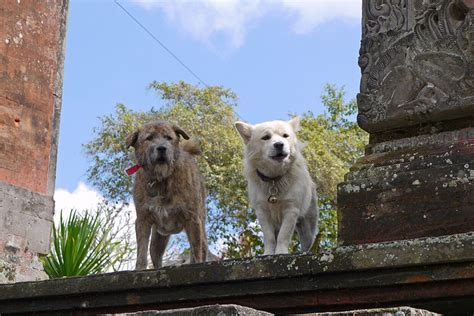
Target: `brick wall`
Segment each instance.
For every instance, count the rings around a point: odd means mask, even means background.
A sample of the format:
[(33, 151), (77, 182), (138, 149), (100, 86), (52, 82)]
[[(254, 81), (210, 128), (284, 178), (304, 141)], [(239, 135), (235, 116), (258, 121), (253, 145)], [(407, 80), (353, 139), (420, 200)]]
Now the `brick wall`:
[(53, 199), (56, 165), (57, 141), (61, 103), (64, 48), (68, 0), (5, 0), (0, 2), (0, 192), (0, 282), (44, 278), (36, 256), (48, 253), (51, 227), (54, 209)]

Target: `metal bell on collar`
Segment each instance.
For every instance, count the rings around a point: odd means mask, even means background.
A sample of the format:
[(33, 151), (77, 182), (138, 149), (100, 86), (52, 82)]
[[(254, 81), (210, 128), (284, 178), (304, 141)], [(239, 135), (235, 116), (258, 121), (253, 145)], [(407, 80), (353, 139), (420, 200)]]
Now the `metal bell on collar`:
[(277, 196), (273, 195), (270, 195), (268, 198), (268, 202), (272, 204), (273, 204), (277, 203), (278, 199), (277, 200)]
[(278, 188), (276, 185), (275, 181), (272, 181), (272, 185), (269, 188), (269, 196), (267, 200), (269, 203), (274, 204), (278, 202), (278, 200), (277, 196), (279, 192)]

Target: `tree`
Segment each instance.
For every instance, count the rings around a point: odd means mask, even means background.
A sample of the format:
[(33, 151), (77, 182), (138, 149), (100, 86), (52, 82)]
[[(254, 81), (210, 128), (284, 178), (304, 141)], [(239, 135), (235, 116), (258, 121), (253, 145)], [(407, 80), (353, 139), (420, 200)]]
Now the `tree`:
[(343, 181), (345, 175), (357, 158), (363, 156), (364, 148), (368, 141), (368, 134), (360, 128), (353, 119), (357, 111), (357, 105), (354, 99), (345, 104), (344, 99), (345, 93), (343, 88), (338, 89), (334, 86), (327, 84), (325, 88), (325, 94), (321, 96), (321, 100), (327, 112), (317, 116), (310, 112), (304, 113), (302, 117), (302, 128), (299, 136), (306, 145), (304, 155), (308, 163), (310, 173), (318, 187), (320, 214), (320, 232), (313, 250), (321, 246), (326, 248), (335, 246), (337, 237), (337, 221), (336, 202), (337, 184)]
[[(176, 123), (200, 141), (203, 153), (199, 158), (199, 166), (206, 179), (209, 213), (208, 224), (210, 242), (223, 241), (226, 246), (226, 256), (233, 257), (259, 254), (263, 252), (263, 246), (255, 214), (249, 207), (247, 199), (246, 182), (242, 174), (243, 143), (232, 125), (238, 118), (235, 112), (237, 97), (231, 90), (216, 86), (202, 88), (182, 82), (172, 84), (152, 82), (149, 88), (156, 91), (163, 103), (159, 108), (143, 112), (136, 112), (119, 103), (114, 113), (100, 118), (101, 124), (94, 130), (95, 138), (85, 145), (87, 155), (91, 158), (91, 165), (88, 171), (88, 179), (112, 202), (126, 202), (130, 200), (132, 189), (132, 179), (124, 175), (123, 170), (133, 163), (133, 152), (125, 147), (125, 138), (145, 122), (162, 119)], [(306, 142), (305, 155), (310, 165), (310, 171), (319, 188), (320, 200), (322, 211), (322, 232), (316, 248), (334, 245), (336, 236), (335, 187), (358, 155), (362, 153), (363, 145), (366, 141), (366, 135), (349, 119), (356, 109), (353, 101), (347, 104), (343, 102), (344, 90), (328, 85), (322, 100), (328, 112), (315, 117), (310, 111), (302, 115), (302, 124), (301, 139)]]

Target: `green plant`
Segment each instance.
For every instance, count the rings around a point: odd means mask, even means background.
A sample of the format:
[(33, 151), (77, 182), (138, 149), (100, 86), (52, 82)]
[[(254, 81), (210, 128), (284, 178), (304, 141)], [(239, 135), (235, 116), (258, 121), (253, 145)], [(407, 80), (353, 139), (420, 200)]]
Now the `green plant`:
[(67, 276), (79, 276), (102, 273), (111, 268), (117, 259), (114, 254), (119, 242), (113, 241), (110, 236), (111, 227), (106, 225), (102, 219), (98, 216), (101, 214), (92, 215), (88, 213), (81, 215), (76, 210), (72, 210), (67, 220), (64, 219), (61, 212), (58, 226), (53, 223), (52, 245), (50, 254), (43, 259), (44, 270), (50, 278), (55, 278)]

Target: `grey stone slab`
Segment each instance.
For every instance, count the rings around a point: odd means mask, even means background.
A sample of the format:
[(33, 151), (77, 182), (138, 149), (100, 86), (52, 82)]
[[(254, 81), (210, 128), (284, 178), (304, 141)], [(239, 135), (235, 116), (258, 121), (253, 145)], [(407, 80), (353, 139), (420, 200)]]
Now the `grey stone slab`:
[[(270, 316), (274, 314), (238, 305), (211, 305), (199, 307), (159, 311), (146, 311), (134, 313), (121, 314), (119, 315), (134, 316)], [(285, 314), (288, 316), (367, 316), (439, 316), (440, 314), (421, 309), (418, 309), (410, 307), (394, 307), (392, 308), (368, 309), (326, 313)]]
[(51, 230), (54, 211), (54, 202), (52, 196), (49, 196), (37, 193), (5, 183), (0, 181), (0, 230), (4, 236), (10, 234), (26, 238), (28, 240), (29, 248), (33, 252), (41, 254), (47, 254), (49, 250)]
[(394, 307), (392, 308), (370, 309), (347, 311), (343, 312), (325, 313), (319, 313), (305, 314), (305, 316), (437, 316), (442, 314), (435, 313), (426, 310), (407, 307)]
[(54, 204), (53, 197), (34, 192), (0, 181), (0, 212), (6, 213), (6, 211), (27, 213), (26, 214), (47, 220), (52, 220), (54, 213)]
[(135, 313), (129, 313), (123, 315), (132, 316), (190, 316), (270, 316), (274, 314), (242, 306), (236, 305), (210, 305), (208, 306), (204, 306), (193, 308), (188, 308), (178, 309), (159, 311), (147, 311)]

